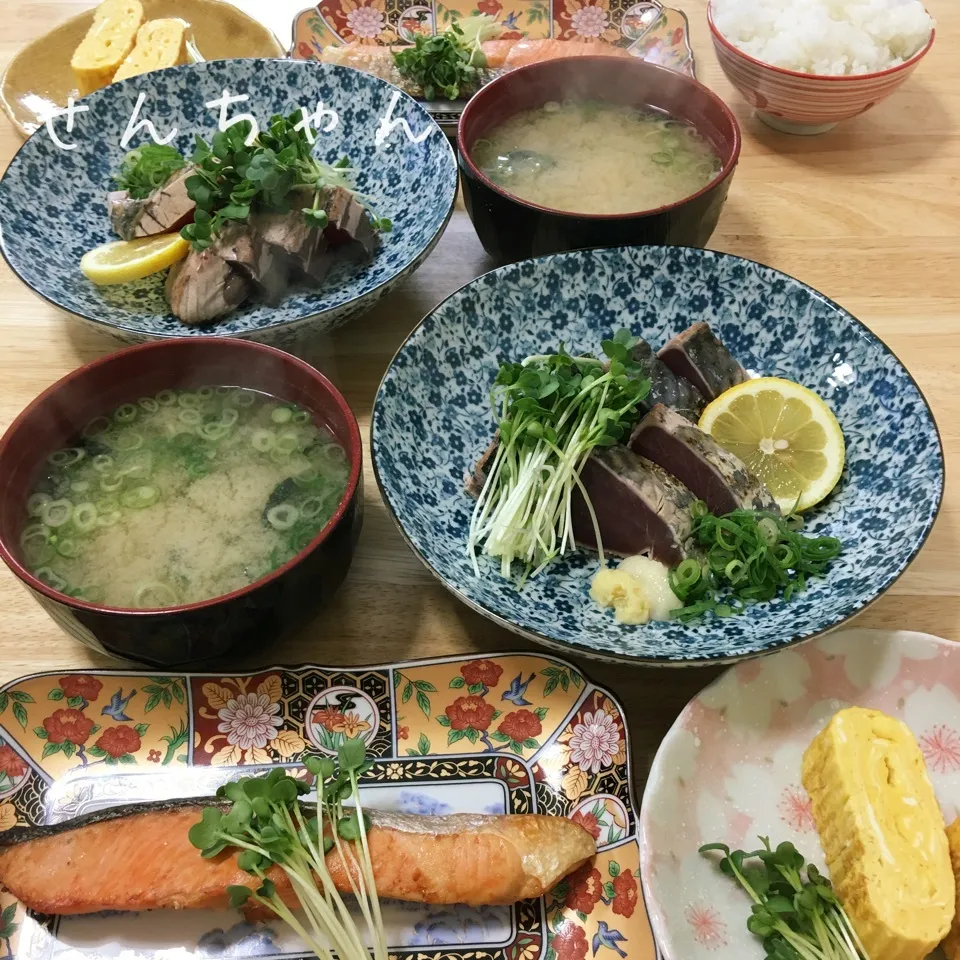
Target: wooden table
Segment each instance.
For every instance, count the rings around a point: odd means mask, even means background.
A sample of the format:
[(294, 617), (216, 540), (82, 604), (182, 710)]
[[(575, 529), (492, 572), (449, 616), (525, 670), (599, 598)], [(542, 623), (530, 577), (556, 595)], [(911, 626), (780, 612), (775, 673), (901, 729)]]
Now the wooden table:
[[(705, 0), (685, 0), (701, 78), (734, 107), (745, 133), (742, 159), (712, 246), (777, 267), (809, 283), (851, 310), (884, 339), (912, 372), (931, 403), (941, 428), (950, 472), (960, 461), (960, 398), (955, 394), (960, 370), (960, 7), (943, 0), (937, 5), (938, 41), (925, 62), (892, 100), (821, 137), (801, 138), (776, 133), (762, 125), (722, 76), (714, 57), (704, 17)], [(527, 649), (530, 645), (473, 613), (442, 588), (407, 549), (382, 504), (368, 460), (366, 467), (366, 519), (349, 579), (320, 623), (265, 656), (264, 662), (358, 664), (446, 654)], [(393, 353), (420, 318), (457, 287), (490, 268), (463, 208), (457, 211), (439, 246), (418, 272), (371, 313), (329, 337), (311, 357), (344, 392), (367, 434), (375, 389)], [(0, 264), (0, 428), (4, 428), (37, 393), (70, 370), (117, 348), (112, 340), (84, 330), (35, 296)], [(960, 504), (960, 488), (951, 486), (931, 539), (899, 584), (857, 620), (858, 625), (915, 629), (960, 641)], [(686, 701), (719, 672), (714, 669), (661, 670), (617, 668), (583, 661), (587, 674), (619, 693), (630, 719), (637, 788), (641, 790), (658, 743)], [(4, 567), (0, 573), (0, 683), (33, 671), (107, 665), (63, 635)], [(0, 63), (53, 23), (88, 4), (52, 0), (6, 0)], [(17, 133), (0, 121), (0, 163), (5, 167), (20, 143)]]

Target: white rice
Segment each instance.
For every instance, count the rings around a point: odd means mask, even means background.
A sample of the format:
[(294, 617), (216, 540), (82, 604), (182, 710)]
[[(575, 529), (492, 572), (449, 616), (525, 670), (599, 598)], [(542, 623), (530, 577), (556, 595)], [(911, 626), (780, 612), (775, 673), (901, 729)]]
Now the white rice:
[(927, 43), (935, 23), (919, 0), (712, 0), (713, 22), (724, 37), (744, 52), (765, 63), (798, 72), (825, 75), (846, 75), (876, 72), (898, 65), (913, 56)]

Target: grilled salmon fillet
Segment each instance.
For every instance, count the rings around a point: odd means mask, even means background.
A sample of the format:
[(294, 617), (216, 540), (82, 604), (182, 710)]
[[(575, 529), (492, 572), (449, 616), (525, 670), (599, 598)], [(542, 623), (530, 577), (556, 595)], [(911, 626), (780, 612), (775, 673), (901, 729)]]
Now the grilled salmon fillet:
[[(508, 70), (548, 60), (583, 56), (632, 57), (628, 50), (603, 40), (560, 40), (547, 38), (534, 40), (520, 39), (502, 39), (483, 41), (480, 46), (485, 62), (481, 76), (482, 81), (491, 79), (495, 74), (486, 72)], [(374, 46), (356, 41), (342, 45), (329, 45), (323, 49), (319, 59), (323, 62), (346, 66), (373, 74), (394, 84), (414, 96), (423, 96), (422, 87), (402, 75), (395, 64), (394, 55), (407, 47)]]
[[(210, 801), (192, 800), (135, 805), (99, 812), (55, 826), (15, 829), (0, 835), (0, 883), (30, 909), (43, 914), (75, 915), (105, 911), (139, 911), (153, 909), (225, 908), (227, 885), (249, 885), (251, 877), (237, 867), (235, 855), (228, 852), (206, 861), (188, 839), (188, 832)], [(543, 894), (596, 853), (592, 836), (577, 824), (559, 817), (529, 815), (424, 817), (370, 812), (372, 825), (368, 840), (377, 890), (380, 897), (435, 904), (504, 905)], [(327, 866), (339, 891), (351, 892), (347, 868), (334, 849), (327, 857)], [(277, 867), (270, 875), (284, 900), (296, 907), (297, 899), (285, 874)]]

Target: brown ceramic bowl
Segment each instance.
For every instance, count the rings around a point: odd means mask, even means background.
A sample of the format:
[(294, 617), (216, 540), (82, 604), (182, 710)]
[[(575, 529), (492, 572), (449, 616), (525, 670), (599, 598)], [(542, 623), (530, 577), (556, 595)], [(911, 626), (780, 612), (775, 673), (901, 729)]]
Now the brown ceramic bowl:
[[(717, 223), (739, 157), (741, 138), (736, 118), (719, 97), (691, 77), (636, 58), (583, 57), (543, 62), (508, 73), (482, 88), (465, 107), (458, 130), (458, 151), (465, 204), (485, 251), (501, 263), (576, 249), (654, 244), (665, 244), (702, 247), (707, 243)], [(720, 172), (706, 187), (680, 201), (654, 209), (611, 215), (578, 214), (552, 209), (515, 197), (482, 173), (470, 156), (474, 144), (501, 123), (521, 111), (564, 99), (584, 99), (640, 108), (654, 108), (691, 123), (710, 144), (723, 163)]]
[[(0, 81), (0, 105), (20, 133), (26, 137), (42, 126), (47, 112), (52, 107), (66, 107), (69, 95), (77, 96), (76, 82), (70, 64), (73, 53), (92, 25), (96, 3), (90, 3), (87, 8), (65, 22), (53, 25), (49, 31), (20, 49), (10, 61)], [(191, 60), (197, 57), (205, 61), (259, 57), (270, 58), (285, 57), (285, 49), (267, 27), (231, 4), (218, 0), (142, 0), (145, 21), (174, 17), (185, 22)], [(36, 17), (39, 30), (42, 13)]]
[[(343, 581), (350, 564), (362, 521), (362, 445), (357, 422), (347, 403), (330, 381), (307, 363), (273, 348), (253, 342), (219, 338), (190, 338), (157, 342), (125, 349), (80, 368), (48, 388), (19, 415), (0, 440), (0, 474), (5, 478), (0, 496), (0, 556), (55, 621), (72, 637), (110, 655), (159, 667), (231, 664), (249, 651), (263, 656), (273, 643), (313, 618)], [(244, 589), (206, 601), (183, 606), (144, 610), (101, 606), (65, 595), (40, 581), (21, 563), (19, 543), (26, 517), (26, 499), (47, 454), (69, 443), (91, 419), (124, 403), (166, 388), (189, 388), (211, 383), (236, 385), (262, 391), (304, 407), (331, 430), (347, 454), (351, 469), (344, 497), (326, 527), (292, 561)]]

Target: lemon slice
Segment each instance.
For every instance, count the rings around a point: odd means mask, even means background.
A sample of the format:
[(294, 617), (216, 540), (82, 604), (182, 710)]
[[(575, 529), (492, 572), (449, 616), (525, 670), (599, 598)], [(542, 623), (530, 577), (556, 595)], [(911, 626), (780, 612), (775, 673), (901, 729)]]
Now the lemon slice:
[(835, 487), (841, 476), (845, 460), (845, 444), (841, 428), (834, 414), (814, 392), (793, 382), (777, 378), (762, 378), (747, 381), (724, 392), (705, 408), (698, 426), (726, 449), (741, 459), (755, 476), (763, 481), (784, 511), (806, 510), (823, 500)]
[(145, 277), (165, 269), (186, 256), (190, 247), (190, 243), (178, 234), (164, 234), (156, 236), (136, 239), (131, 241), (116, 241), (107, 243), (86, 253), (81, 260), (80, 268), (84, 275), (94, 283), (100, 286), (122, 284)]

